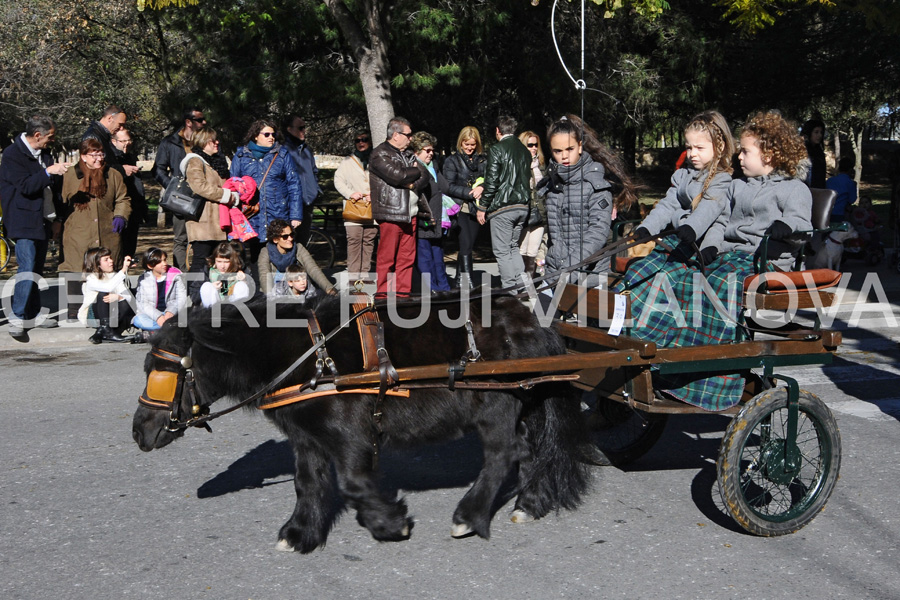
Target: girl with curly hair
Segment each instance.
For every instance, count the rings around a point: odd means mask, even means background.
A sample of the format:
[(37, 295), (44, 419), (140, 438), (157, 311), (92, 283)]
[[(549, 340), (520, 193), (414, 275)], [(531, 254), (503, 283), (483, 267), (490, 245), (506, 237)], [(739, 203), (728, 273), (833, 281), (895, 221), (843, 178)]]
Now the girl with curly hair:
[[(756, 273), (757, 263), (768, 262), (766, 270), (789, 269), (793, 263), (792, 248), (785, 241), (792, 233), (811, 229), (812, 197), (804, 182), (806, 158), (806, 149), (795, 127), (775, 111), (752, 116), (742, 128), (740, 162), (746, 179), (732, 181), (730, 192), (730, 218), (717, 220), (706, 233), (702, 245), (722, 253), (705, 269), (705, 283), (698, 274), (671, 281), (657, 275), (646, 289), (647, 297), (642, 299), (650, 309), (642, 312), (634, 329), (635, 335), (656, 343), (660, 348), (720, 344), (738, 341), (737, 317), (744, 279)], [(708, 410), (723, 410), (738, 404), (744, 387), (743, 378), (738, 374), (711, 376), (657, 376), (654, 385), (670, 396)], [(765, 256), (760, 256), (760, 246), (764, 236), (769, 236)]]

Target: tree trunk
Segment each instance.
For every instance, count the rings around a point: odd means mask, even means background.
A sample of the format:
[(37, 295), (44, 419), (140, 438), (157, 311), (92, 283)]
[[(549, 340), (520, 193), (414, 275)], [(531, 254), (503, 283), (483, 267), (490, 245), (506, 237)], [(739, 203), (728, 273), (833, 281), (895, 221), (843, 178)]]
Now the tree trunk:
[(859, 124), (853, 124), (850, 129), (850, 136), (855, 158), (855, 169), (854, 178), (858, 186), (861, 182), (862, 162), (862, 148), (863, 126)]
[(343, 0), (323, 0), (331, 12), (351, 50), (357, 61), (360, 79), (365, 99), (371, 134), (374, 144), (382, 141), (387, 129), (387, 124), (394, 115), (394, 110), (390, 85), (391, 79), (387, 48), (387, 36), (384, 13), (389, 3), (382, 0), (365, 0), (361, 3), (364, 13), (365, 31)]

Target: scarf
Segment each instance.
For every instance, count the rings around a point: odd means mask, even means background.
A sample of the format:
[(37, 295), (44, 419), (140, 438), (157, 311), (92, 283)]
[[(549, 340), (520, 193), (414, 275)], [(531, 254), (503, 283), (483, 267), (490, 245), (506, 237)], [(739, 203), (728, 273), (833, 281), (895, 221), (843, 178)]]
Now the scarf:
[(231, 176), (227, 160), (225, 156), (218, 152), (212, 155), (206, 154), (203, 150), (196, 146), (194, 146), (192, 152), (198, 155), (210, 165), (213, 169), (223, 180), (227, 179)]
[(367, 150), (361, 152), (355, 149), (352, 154), (354, 156), (362, 163), (364, 170), (367, 170), (368, 166), (369, 159), (372, 151), (371, 147)]
[[(79, 159), (78, 168), (82, 175), (78, 190), (90, 197), (102, 198), (106, 195), (107, 189), (107, 183), (105, 173), (106, 168), (102, 166), (96, 169), (88, 168), (81, 158)], [(76, 204), (78, 210), (86, 210), (88, 199), (83, 202)]]
[(295, 253), (292, 248), (292, 250), (284, 254), (280, 253), (276, 244), (270, 241), (267, 245), (267, 249), (270, 261), (279, 273), (284, 273), (288, 266), (294, 263)]
[(269, 153), (275, 146), (268, 147), (264, 147), (257, 144), (253, 141), (249, 141), (247, 145), (248, 150), (249, 150), (255, 159), (261, 159)]
[(478, 165), (477, 160), (480, 156), (478, 153), (474, 152), (470, 155), (463, 153), (459, 153), (459, 155), (470, 172), (475, 172), (478, 170)]

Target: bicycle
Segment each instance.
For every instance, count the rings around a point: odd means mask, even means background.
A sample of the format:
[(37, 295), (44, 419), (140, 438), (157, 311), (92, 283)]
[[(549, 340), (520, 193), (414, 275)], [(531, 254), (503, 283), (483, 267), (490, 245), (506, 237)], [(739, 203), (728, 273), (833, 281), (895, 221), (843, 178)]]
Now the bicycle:
[(11, 258), (13, 243), (6, 235), (5, 228), (2, 221), (2, 215), (0, 215), (0, 272), (5, 271)]
[(332, 237), (318, 227), (314, 226), (310, 228), (310, 235), (305, 247), (314, 259), (321, 269), (329, 269), (333, 267), (335, 262), (335, 243)]

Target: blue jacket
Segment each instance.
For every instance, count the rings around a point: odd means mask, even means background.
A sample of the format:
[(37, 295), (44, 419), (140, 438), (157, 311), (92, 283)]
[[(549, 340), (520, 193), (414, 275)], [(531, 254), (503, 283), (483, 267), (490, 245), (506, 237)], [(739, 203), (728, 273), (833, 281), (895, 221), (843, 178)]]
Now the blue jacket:
[(289, 134), (285, 134), (284, 148), (288, 150), (293, 160), (295, 168), (301, 183), (303, 203), (307, 206), (312, 205), (321, 192), (318, 182), (318, 169), (315, 162), (314, 154), (308, 145), (304, 142), (296, 143)]
[[(9, 236), (13, 239), (25, 239), (46, 240), (47, 236), (43, 217), (44, 189), (52, 185), (52, 178), (47, 174), (46, 169), (33, 155), (21, 136), (17, 136), (12, 144), (3, 151), (0, 167), (0, 206), (2, 206), (3, 222)], [(54, 161), (49, 150), (43, 150), (42, 157), (44, 164), (49, 167)]]
[(249, 175), (256, 181), (259, 186), (265, 175), (265, 182), (258, 191), (260, 211), (249, 220), (254, 229), (264, 238), (267, 225), (274, 219), (282, 219), (286, 221), (303, 220), (302, 186), (289, 153), (284, 147), (276, 143), (270, 151), (261, 159), (254, 158), (252, 152), (245, 146), (239, 147), (233, 157), (230, 169), (231, 175), (237, 177)]

